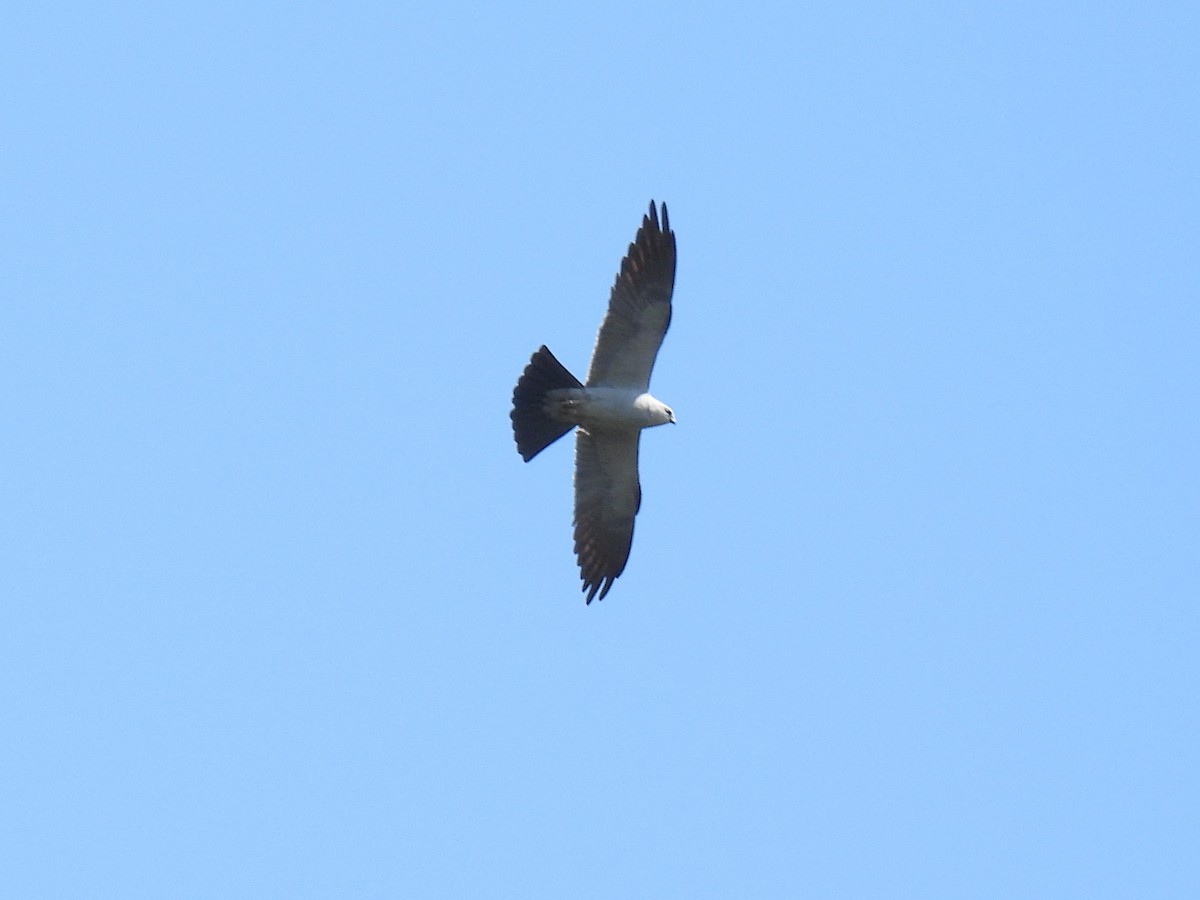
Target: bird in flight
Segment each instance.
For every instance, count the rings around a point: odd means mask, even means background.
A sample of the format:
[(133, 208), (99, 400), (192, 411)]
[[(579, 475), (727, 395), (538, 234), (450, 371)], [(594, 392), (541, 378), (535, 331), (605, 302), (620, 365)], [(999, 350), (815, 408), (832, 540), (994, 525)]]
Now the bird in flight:
[(574, 547), (588, 604), (598, 596), (602, 600), (626, 565), (631, 548), (635, 519), (642, 499), (637, 464), (641, 429), (675, 422), (674, 411), (649, 393), (649, 381), (656, 357), (671, 318), (671, 304), (676, 264), (676, 244), (664, 202), (661, 223), (653, 200), (620, 267), (591, 358), (586, 384), (581, 384), (543, 344), (533, 356), (514, 389), (511, 417), (517, 450), (526, 462), (577, 426), (575, 470)]

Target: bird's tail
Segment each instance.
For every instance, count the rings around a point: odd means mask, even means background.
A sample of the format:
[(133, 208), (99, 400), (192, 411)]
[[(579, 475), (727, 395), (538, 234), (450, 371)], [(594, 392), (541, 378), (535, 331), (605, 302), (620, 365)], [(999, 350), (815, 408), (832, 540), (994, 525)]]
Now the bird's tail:
[(584, 387), (553, 355), (544, 344), (532, 357), (513, 391), (513, 409), (510, 415), (518, 451), (526, 462), (571, 430), (575, 425), (559, 422), (549, 417), (544, 410), (546, 395), (552, 390), (580, 388)]

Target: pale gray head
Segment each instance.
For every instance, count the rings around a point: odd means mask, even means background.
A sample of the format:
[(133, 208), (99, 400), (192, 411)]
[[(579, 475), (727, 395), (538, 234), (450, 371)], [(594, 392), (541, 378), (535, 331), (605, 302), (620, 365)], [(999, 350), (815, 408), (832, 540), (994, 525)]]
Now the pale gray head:
[(646, 394), (641, 398), (649, 426), (655, 426), (669, 423), (674, 424), (676, 420), (672, 409), (651, 395)]

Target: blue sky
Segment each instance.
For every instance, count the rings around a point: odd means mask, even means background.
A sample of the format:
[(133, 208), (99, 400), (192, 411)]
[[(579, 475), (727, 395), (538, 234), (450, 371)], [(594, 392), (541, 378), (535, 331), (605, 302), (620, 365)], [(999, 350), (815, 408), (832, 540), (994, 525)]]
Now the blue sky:
[[(1200, 106), (1200, 12), (1190, 3), (512, 4), (207, 4), (50, 4), (0, 13), (0, 230), (0, 610), (0, 862), (12, 897), (1200, 897), (1200, 565)], [(506, 417), (513, 383), (541, 342), (582, 375), (618, 263), (650, 198), (668, 201), (680, 248), (674, 319), (652, 385), (680, 420), (642, 440), (643, 505), (629, 567), (604, 602), (584, 607), (571, 548), (571, 444), (522, 464)]]

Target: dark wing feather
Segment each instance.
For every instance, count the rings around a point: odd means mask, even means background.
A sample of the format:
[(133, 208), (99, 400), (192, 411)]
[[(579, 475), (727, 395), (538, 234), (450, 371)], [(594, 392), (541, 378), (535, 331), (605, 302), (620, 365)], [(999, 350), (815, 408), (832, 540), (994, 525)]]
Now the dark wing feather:
[(631, 548), (635, 517), (642, 501), (638, 473), (638, 454), (640, 433), (636, 431), (620, 431), (597, 435), (581, 429), (577, 433), (575, 479), (575, 549), (588, 604), (598, 594), (602, 600), (625, 567)]
[(674, 233), (670, 229), (666, 203), (662, 207), (662, 223), (660, 228), (656, 205), (651, 201), (649, 210), (622, 264), (611, 293), (608, 310), (600, 328), (592, 357), (586, 384), (592, 386), (635, 387), (647, 391), (657, 353), (670, 322), (672, 296), (676, 264), (676, 246)]

